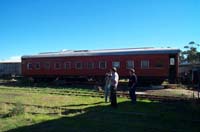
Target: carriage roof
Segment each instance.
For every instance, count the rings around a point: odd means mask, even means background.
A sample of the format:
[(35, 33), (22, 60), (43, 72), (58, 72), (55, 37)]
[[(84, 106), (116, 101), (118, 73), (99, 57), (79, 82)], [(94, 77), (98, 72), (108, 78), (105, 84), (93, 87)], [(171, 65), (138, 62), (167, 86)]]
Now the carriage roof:
[(62, 57), (79, 56), (100, 56), (117, 55), (134, 55), (151, 54), (176, 54), (180, 52), (180, 50), (179, 49), (171, 48), (124, 48), (120, 49), (110, 49), (92, 50), (65, 50), (57, 52), (48, 52), (40, 53), (36, 55), (26, 55), (21, 57), (24, 58), (36, 58), (53, 57)]

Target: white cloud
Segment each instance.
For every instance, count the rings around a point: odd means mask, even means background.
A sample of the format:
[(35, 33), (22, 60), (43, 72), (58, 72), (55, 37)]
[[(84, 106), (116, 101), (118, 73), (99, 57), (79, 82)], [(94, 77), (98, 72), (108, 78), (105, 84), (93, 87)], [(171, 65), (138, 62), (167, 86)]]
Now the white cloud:
[(21, 56), (13, 56), (9, 57), (10, 58), (0, 60), (0, 62), (21, 62)]

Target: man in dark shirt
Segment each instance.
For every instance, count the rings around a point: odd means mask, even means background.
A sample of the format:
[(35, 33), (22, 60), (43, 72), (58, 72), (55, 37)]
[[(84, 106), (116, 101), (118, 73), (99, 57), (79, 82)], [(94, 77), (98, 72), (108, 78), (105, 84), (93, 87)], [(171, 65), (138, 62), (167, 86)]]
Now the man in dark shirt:
[(138, 82), (137, 78), (137, 74), (136, 76), (135, 71), (134, 69), (129, 69), (129, 76), (130, 74), (128, 86), (129, 88), (129, 93), (131, 100), (132, 103), (135, 104), (136, 104), (136, 92), (135, 94), (136, 90), (137, 80)]

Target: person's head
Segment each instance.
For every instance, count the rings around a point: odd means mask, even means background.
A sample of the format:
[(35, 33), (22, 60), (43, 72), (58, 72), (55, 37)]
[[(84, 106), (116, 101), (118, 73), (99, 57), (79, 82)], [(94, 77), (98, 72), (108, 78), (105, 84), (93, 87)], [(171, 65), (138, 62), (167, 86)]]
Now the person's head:
[(116, 67), (112, 67), (111, 72), (112, 70), (112, 74), (113, 73), (117, 72), (117, 68)]
[(135, 73), (135, 69), (131, 68), (130, 70), (129, 68), (129, 74), (132, 75)]

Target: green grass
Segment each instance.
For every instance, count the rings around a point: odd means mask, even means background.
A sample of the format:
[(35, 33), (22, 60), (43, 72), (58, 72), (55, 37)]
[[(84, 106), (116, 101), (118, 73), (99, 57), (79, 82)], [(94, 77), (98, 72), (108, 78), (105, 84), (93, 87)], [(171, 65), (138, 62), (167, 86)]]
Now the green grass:
[[(95, 131), (97, 132), (108, 131), (106, 132), (114, 131), (118, 132), (125, 131), (158, 132), (166, 132), (172, 131), (189, 132), (187, 131), (199, 132), (200, 128), (199, 124), (200, 122), (199, 115), (200, 117), (200, 105), (192, 102), (160, 103), (147, 100), (138, 100), (137, 104), (133, 106), (127, 98), (118, 98), (118, 109), (114, 109), (109, 106), (109, 103), (104, 103), (104, 98), (96, 97), (92, 95), (100, 95), (100, 94), (92, 90), (76, 88), (53, 88), (45, 87), (47, 88), (29, 87), (12, 87), (0, 86), (0, 131), (16, 132), (31, 131), (39, 132), (70, 131), (78, 131), (83, 132), (87, 131), (91, 132)], [(24, 113), (11, 116), (6, 116), (16, 108), (20, 103), (25, 107)]]

